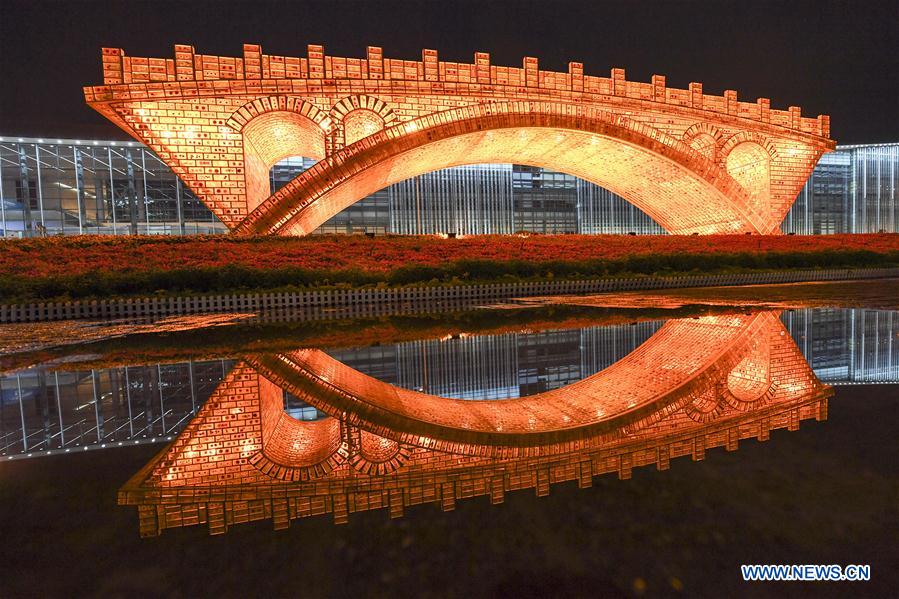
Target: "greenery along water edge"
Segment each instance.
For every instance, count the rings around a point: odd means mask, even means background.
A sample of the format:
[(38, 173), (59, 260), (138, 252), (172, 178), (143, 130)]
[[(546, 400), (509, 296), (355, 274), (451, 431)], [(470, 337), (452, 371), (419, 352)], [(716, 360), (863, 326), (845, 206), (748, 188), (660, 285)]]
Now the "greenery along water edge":
[(866, 268), (899, 266), (899, 250), (877, 251), (853, 249), (849, 250), (829, 249), (814, 251), (643, 254), (614, 259), (556, 260), (531, 261), (527, 260), (463, 259), (448, 261), (438, 265), (410, 264), (382, 270), (306, 268), (291, 266), (260, 268), (238, 264), (192, 268), (110, 270), (99, 269), (71, 274), (26, 275), (20, 274), (0, 274), (0, 304), (156, 295), (216, 294), (236, 292), (301, 291), (321, 289), (491, 283), (585, 278), (690, 274), (705, 274), (826, 268)]

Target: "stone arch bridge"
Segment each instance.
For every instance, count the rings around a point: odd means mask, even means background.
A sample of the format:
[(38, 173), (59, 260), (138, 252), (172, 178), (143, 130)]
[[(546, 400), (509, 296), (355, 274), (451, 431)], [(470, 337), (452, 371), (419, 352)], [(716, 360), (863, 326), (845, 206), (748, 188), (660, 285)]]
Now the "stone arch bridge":
[[(664, 75), (653, 75), (651, 82), (627, 81), (624, 69), (613, 68), (609, 77), (585, 76), (582, 63), (570, 62), (567, 73), (540, 70), (537, 58), (525, 57), (521, 67), (492, 66), (489, 54), (477, 52), (473, 64), (440, 61), (435, 50), (423, 50), (420, 61), (384, 58), (380, 48), (369, 46), (366, 59), (325, 56), (322, 46), (309, 45), (306, 58), (265, 55), (259, 45), (245, 45), (243, 57), (201, 56), (190, 46), (176, 45), (174, 58), (130, 58), (120, 49), (103, 48), (104, 85), (84, 88), (86, 102), (139, 141), (151, 147), (234, 233), (306, 235), (342, 209), (384, 187), (410, 177), (456, 165), (492, 162), (517, 163), (559, 170), (599, 184), (638, 206), (672, 234), (774, 233), (821, 155), (835, 147), (827, 116), (803, 117), (799, 106), (775, 111), (767, 98), (742, 103), (731, 89), (720, 96), (704, 94), (702, 83), (691, 83), (687, 89), (668, 88)], [(272, 196), (269, 189), (269, 170), (279, 160), (300, 154), (320, 161)]]

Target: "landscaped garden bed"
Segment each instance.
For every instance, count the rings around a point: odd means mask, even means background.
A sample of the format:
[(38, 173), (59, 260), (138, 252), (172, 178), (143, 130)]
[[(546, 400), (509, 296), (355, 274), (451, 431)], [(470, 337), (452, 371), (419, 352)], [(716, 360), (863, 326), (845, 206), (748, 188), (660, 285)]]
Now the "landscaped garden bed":
[(482, 236), (448, 240), (433, 236), (314, 236), (302, 238), (256, 237), (73, 237), (0, 241), (0, 303), (172, 293), (201, 293), (421, 284), (441, 284), (679, 273), (701, 273), (814, 268), (899, 266), (899, 235), (892, 234), (818, 236)]

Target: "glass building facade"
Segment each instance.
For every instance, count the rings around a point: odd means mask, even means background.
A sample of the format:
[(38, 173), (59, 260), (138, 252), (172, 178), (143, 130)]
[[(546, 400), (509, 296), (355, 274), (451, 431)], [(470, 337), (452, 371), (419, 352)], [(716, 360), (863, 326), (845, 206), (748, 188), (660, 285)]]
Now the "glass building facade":
[[(81, 234), (171, 234), (224, 233), (227, 229), (151, 151), (137, 143), (0, 137), (0, 236), (14, 237)], [(316, 233), (435, 234), (477, 235), (514, 233), (521, 231), (549, 234), (659, 234), (665, 232), (650, 217), (612, 192), (572, 176), (534, 167), (504, 164), (457, 166), (406, 180), (374, 193), (331, 218)], [(824, 155), (781, 226), (784, 232), (802, 234), (897, 232), (897, 178), (899, 174), (899, 143), (839, 147), (837, 151)], [(270, 170), (270, 183), (273, 191), (313, 164), (313, 160), (297, 157), (284, 160)]]
[(148, 149), (133, 142), (107, 142), (76, 140), (51, 140), (2, 137), (0, 141), (0, 236), (24, 237), (54, 235), (98, 234), (111, 235), (138, 234), (188, 234), (226, 232), (225, 228), (164, 163)]
[(842, 146), (822, 157), (783, 223), (782, 231), (803, 234), (897, 232), (899, 203), (897, 188), (899, 181), (899, 143), (864, 145)]

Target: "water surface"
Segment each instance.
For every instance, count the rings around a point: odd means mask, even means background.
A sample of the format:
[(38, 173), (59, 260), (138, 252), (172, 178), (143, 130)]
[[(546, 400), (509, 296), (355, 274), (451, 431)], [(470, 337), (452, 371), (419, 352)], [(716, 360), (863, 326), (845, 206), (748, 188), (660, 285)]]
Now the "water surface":
[[(746, 592), (738, 572), (740, 563), (871, 563), (874, 577), (870, 590), (891, 580), (897, 518), (896, 421), (899, 398), (899, 312), (876, 282), (855, 293), (845, 287), (755, 289), (757, 301), (741, 306), (734, 291), (622, 300), (559, 302), (330, 321), (243, 314), (167, 319), (161, 322), (71, 323), (3, 327), (0, 423), (0, 510), (5, 543), (17, 549), (6, 562), (4, 579), (10, 594), (129, 594), (149, 585), (163, 593), (185, 588), (189, 594), (393, 594), (414, 588), (419, 595), (549, 593), (603, 595)], [(97, 558), (75, 570), (64, 567), (72, 547)], [(809, 590), (797, 584), (787, 594)]]

